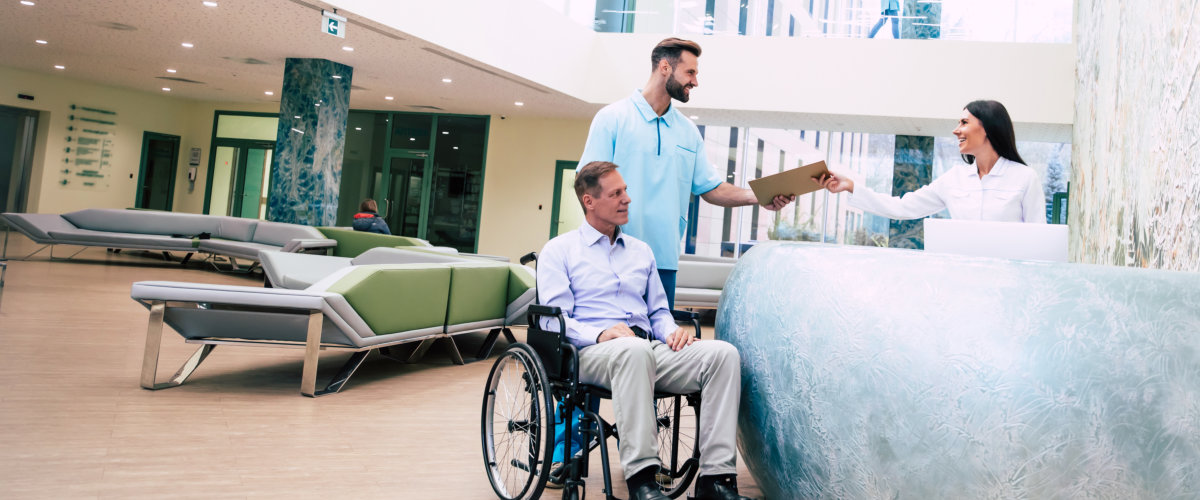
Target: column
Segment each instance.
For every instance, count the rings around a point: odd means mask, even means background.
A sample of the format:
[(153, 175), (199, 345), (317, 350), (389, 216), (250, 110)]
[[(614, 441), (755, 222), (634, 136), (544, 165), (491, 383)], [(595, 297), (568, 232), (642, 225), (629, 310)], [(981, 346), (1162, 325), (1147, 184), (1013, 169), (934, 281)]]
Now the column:
[(923, 0), (904, 0), (902, 9), (901, 36), (905, 39), (936, 39), (941, 37), (941, 18), (942, 2), (934, 2)]
[[(930, 183), (931, 179), (934, 154), (934, 137), (896, 135), (895, 141), (893, 181), (892, 196), (899, 196), (916, 190)], [(923, 223), (921, 219), (915, 220), (891, 220), (889, 228), (889, 247), (898, 248), (923, 249)]]
[(317, 226), (335, 224), (336, 218), (353, 68), (329, 60), (287, 58), (280, 107), (280, 116), (271, 175), (272, 182), (268, 203), (267, 220)]

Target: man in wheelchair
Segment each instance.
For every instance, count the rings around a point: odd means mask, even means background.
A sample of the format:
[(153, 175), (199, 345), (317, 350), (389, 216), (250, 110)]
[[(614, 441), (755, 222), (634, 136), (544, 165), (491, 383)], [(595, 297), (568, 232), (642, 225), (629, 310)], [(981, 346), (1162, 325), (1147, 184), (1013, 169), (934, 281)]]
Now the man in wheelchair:
[(655, 478), (660, 466), (654, 400), (655, 391), (682, 394), (700, 392), (699, 429), (700, 469), (694, 496), (699, 499), (739, 499), (736, 482), (736, 424), (740, 395), (740, 357), (735, 347), (720, 340), (699, 340), (675, 323), (649, 245), (620, 231), (620, 226), (628, 221), (628, 210), (631, 200), (617, 166), (608, 162), (591, 162), (576, 172), (575, 190), (585, 213), (585, 222), (576, 230), (560, 235), (546, 244), (538, 259), (537, 285), (541, 304), (562, 309), (567, 337), (578, 350), (579, 382), (609, 389), (620, 439), (619, 453), (631, 499), (665, 499)]

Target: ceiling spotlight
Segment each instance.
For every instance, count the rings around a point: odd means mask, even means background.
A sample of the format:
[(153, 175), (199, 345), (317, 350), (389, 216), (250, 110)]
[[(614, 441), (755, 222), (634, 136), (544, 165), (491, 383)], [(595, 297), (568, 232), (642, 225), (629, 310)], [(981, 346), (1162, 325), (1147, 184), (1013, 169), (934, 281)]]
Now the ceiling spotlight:
[(272, 91), (265, 91), (264, 94), (268, 96), (273, 96), (274, 94), (274, 92)]
[(523, 106), (524, 104), (523, 102), (519, 101), (515, 102), (514, 101), (514, 105), (519, 106)]
[(177, 72), (177, 70), (169, 68), (165, 70), (167, 71), (165, 72), (171, 73), (173, 74)]
[(19, 2), (23, 5), (30, 6), (34, 6), (35, 4), (35, 2), (28, 0), (22, 0)]
[(167, 87), (163, 87), (162, 90), (162, 91), (167, 92), (171, 91), (171, 88)]
[(34, 41), (38, 44), (40, 44), (44, 45), (49, 43), (45, 40), (44, 40), (39, 39)]
[(218, 2), (214, 1), (203, 1), (202, 4), (207, 7), (216, 7), (218, 6)]
[(182, 42), (181, 45), (185, 48), (193, 48), (194, 46), (195, 45), (189, 42)]
[(354, 50), (354, 48), (349, 46), (344, 46), (343, 45), (342, 50), (349, 52), (353, 52)]
[(65, 68), (65, 66), (61, 65), (55, 65), (54, 68), (60, 70), (66, 69)]
[(452, 83), (452, 79), (450, 78), (443, 78), (442, 81), (444, 83)]
[(385, 96), (385, 100), (390, 100), (388, 101), (394, 100), (394, 97), (392, 96)]

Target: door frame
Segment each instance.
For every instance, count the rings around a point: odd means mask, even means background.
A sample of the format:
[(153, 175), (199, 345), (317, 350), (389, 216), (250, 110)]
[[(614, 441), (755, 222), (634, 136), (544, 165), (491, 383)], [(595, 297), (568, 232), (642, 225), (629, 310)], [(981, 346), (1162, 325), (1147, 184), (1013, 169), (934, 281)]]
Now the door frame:
[[(221, 116), (247, 116), (270, 117), (279, 117), (279, 113), (250, 112), (215, 110), (212, 125), (212, 129), (208, 151), (208, 165), (205, 182), (205, 191), (202, 214), (209, 214), (212, 190), (213, 176), (215, 169), (215, 157), (216, 149), (221, 146), (236, 147), (242, 147), (240, 143), (267, 143), (272, 150), (276, 149), (278, 140), (274, 141), (251, 139), (221, 138), (217, 136), (218, 127)], [(272, 159), (273, 164), (276, 158), (273, 152)]]
[(557, 160), (555, 163), (555, 176), (553, 188), (552, 208), (550, 214), (550, 221), (549, 238), (553, 238), (557, 236), (558, 223), (557, 218), (561, 201), (560, 190), (559, 188), (561, 184), (563, 176), (563, 171), (568, 169), (572, 170), (576, 170), (578, 165), (578, 161)]
[[(399, 159), (420, 160), (422, 164), (422, 174), (419, 206), (417, 238), (426, 239), (428, 226), (428, 214), (431, 201), (432, 177), (433, 166), (431, 153), (403, 150), (387, 149), (385, 153), (379, 183), (375, 187), (373, 195), (375, 200), (383, 200), (386, 205), (383, 209), (385, 219), (390, 214), (390, 210), (395, 203), (386, 196), (388, 189), (392, 186), (391, 169), (392, 160)], [(393, 234), (401, 235), (403, 231), (403, 224), (392, 229)]]
[[(209, 214), (213, 184), (217, 148), (228, 147), (237, 149), (238, 162), (244, 161), (248, 148), (267, 149), (272, 150), (272, 164), (274, 163), (276, 142), (252, 139), (241, 139), (215, 138), (210, 145), (209, 164), (204, 202), (203, 214)], [(239, 172), (231, 172), (230, 183), (236, 183)], [(273, 183), (273, 174), (268, 183), (268, 199)], [(230, 208), (232, 209), (233, 198), (229, 198)], [(239, 163), (239, 171), (245, 168)]]
[(166, 211), (173, 211), (173, 198), (175, 190), (176, 176), (179, 163), (179, 156), (181, 149), (181, 137), (176, 135), (144, 131), (141, 150), (141, 158), (139, 168), (139, 173), (136, 186), (135, 207), (142, 208), (143, 196), (143, 184), (146, 174), (150, 140), (164, 140), (173, 143), (175, 152), (173, 156), (169, 173), (169, 187), (167, 194)]

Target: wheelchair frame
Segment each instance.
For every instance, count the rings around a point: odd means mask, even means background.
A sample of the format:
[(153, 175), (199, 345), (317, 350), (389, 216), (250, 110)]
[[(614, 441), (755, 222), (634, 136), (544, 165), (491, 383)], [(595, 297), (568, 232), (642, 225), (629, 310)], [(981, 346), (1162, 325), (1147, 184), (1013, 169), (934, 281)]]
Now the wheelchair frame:
[[(482, 438), (485, 464), (491, 484), (499, 497), (508, 500), (540, 498), (547, 482), (553, 449), (553, 419), (550, 398), (556, 399), (569, 422), (574, 408), (581, 411), (580, 425), (586, 450), (571, 454), (571, 439), (563, 442), (565, 479), (562, 499), (583, 499), (591, 449), (600, 447), (605, 499), (614, 500), (607, 442), (609, 436), (620, 438), (617, 429), (587, 407), (592, 397), (611, 398), (611, 393), (602, 387), (580, 383), (578, 379), (578, 349), (567, 340), (562, 312), (559, 308), (535, 304), (529, 307), (527, 343), (513, 343), (494, 364), (485, 390), (482, 420)], [(671, 399), (671, 415), (657, 415), (660, 434), (666, 427), (671, 433), (670, 450), (660, 449), (660, 457), (667, 451), (659, 483), (670, 481), (662, 490), (673, 499), (685, 493), (698, 472), (699, 464), (698, 440), (700, 403), (699, 393), (677, 394), (655, 392), (655, 405), (665, 399)], [(500, 390), (499, 383), (511, 361), (527, 370), (520, 377), (531, 402), (528, 413), (508, 417), (501, 427), (509, 432), (517, 430), (530, 434), (528, 444), (529, 460), (511, 459), (507, 465), (498, 457), (496, 437), (492, 434), (496, 428), (496, 405)], [(695, 432), (691, 437), (691, 455), (680, 460), (680, 425), (684, 403), (693, 408)], [(507, 483), (512, 474), (503, 474), (506, 465), (528, 473), (519, 492), (510, 492)], [(697, 313), (672, 311), (674, 319), (691, 323), (698, 339), (701, 332)], [(559, 331), (547, 331), (541, 328), (540, 318), (557, 318)]]

